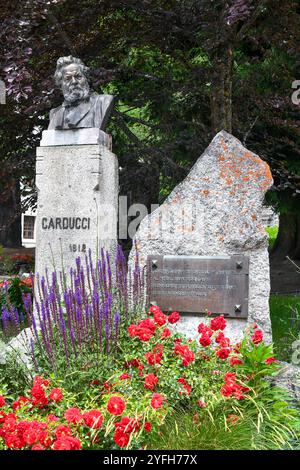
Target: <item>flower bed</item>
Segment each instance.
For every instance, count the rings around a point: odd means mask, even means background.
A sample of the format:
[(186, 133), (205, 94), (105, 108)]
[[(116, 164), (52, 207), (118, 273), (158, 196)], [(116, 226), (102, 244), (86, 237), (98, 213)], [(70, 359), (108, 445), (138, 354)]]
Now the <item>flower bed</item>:
[(0, 400), (0, 448), (9, 449), (61, 450), (98, 449), (139, 449), (149, 447), (159, 440), (170, 416), (180, 409), (192, 414), (195, 427), (208, 422), (213, 426), (216, 418), (223, 423), (223, 432), (231, 432), (232, 427), (238, 427), (250, 409), (257, 422), (256, 433), (260, 433), (265, 418), (272, 427), (272, 444), (268, 441), (271, 448), (283, 448), (283, 443), (294, 437), (293, 425), (299, 422), (297, 413), (284, 401), (280, 390), (271, 388), (265, 377), (276, 373), (278, 365), (272, 354), (272, 347), (264, 344), (262, 332), (257, 325), (251, 325), (242, 342), (232, 344), (226, 336), (226, 322), (223, 315), (198, 324), (199, 339), (192, 341), (177, 333), (172, 333), (172, 325), (181, 320), (178, 311), (166, 316), (158, 307), (151, 307), (146, 317), (135, 321), (120, 335), (117, 348), (113, 356), (101, 355), (95, 363), (96, 356), (86, 357), (61, 358), (61, 363), (56, 369), (55, 374), (51, 373), (51, 361), (47, 363), (42, 356), (35, 355), (36, 366), (43, 376), (37, 375), (30, 386), (18, 397), (3, 383)]
[(31, 277), (29, 277), (22, 279), (18, 277), (14, 277), (1, 282), (0, 283), (0, 331), (2, 330), (4, 335), (10, 337), (11, 335), (18, 334), (22, 328), (29, 326), (24, 304), (33, 298), (33, 281)]

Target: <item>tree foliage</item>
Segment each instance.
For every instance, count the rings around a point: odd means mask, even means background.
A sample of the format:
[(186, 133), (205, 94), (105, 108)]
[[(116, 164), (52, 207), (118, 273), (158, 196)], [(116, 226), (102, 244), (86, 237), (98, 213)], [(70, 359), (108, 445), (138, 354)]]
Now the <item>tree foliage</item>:
[(297, 35), (299, 30), (299, 6), (295, 0), (230, 0), (199, 1), (193, 0), (56, 0), (48, 1), (38, 0), (19, 2), (13, 0), (8, 4), (2, 0), (0, 41), (2, 53), (0, 60), (1, 74), (7, 85), (9, 95), (7, 107), (1, 107), (1, 178), (9, 188), (22, 177), (31, 181), (34, 173), (34, 153), (42, 129), (46, 127), (50, 108), (61, 104), (60, 92), (54, 89), (52, 78), (57, 58), (63, 55), (77, 55), (92, 68), (92, 86), (98, 92), (109, 92), (115, 94), (117, 105), (108, 130), (113, 136), (114, 151), (118, 156), (121, 168), (121, 193), (130, 195), (130, 202), (143, 202), (148, 206), (162, 200), (185, 175), (218, 130), (225, 127), (270, 163), (275, 183), (269, 200), (283, 210), (298, 210), (300, 185), (299, 152), (299, 108), (291, 102), (291, 86), (299, 70)]

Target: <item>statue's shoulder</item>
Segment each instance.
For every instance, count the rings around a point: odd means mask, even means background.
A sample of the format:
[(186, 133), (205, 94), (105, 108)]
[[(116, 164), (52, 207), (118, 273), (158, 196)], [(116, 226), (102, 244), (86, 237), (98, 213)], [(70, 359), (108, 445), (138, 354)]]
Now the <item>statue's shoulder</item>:
[(60, 106), (51, 109), (49, 115), (51, 119), (57, 112), (61, 110), (62, 106), (61, 104)]
[(94, 103), (98, 103), (100, 102), (103, 104), (109, 105), (113, 102), (114, 98), (114, 96), (113, 95), (103, 94), (101, 95), (94, 92), (91, 96), (90, 98)]

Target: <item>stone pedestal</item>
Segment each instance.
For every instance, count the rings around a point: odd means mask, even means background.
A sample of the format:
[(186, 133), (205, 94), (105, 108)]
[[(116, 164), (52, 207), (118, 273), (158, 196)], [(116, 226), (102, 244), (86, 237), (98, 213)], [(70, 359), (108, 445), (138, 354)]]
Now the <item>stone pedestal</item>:
[[(145, 267), (148, 255), (173, 255), (217, 257), (221, 256), (244, 255), (249, 257), (249, 284), (248, 319), (228, 318), (229, 335), (233, 339), (239, 339), (248, 323), (256, 322), (262, 327), (267, 341), (272, 340), (269, 310), (270, 277), (269, 272), (268, 237), (261, 220), (265, 192), (272, 186), (272, 178), (269, 166), (256, 155), (245, 148), (240, 141), (224, 131), (216, 135), (212, 142), (195, 164), (184, 181), (175, 188), (163, 204), (142, 221), (134, 240), (139, 253), (140, 264)], [(194, 313), (186, 313), (178, 324), (178, 328), (190, 336), (194, 336), (201, 317)], [(135, 250), (131, 250), (130, 263), (134, 262)]]
[[(74, 266), (76, 257), (80, 256), (84, 258), (91, 248), (93, 260), (97, 258), (102, 246), (114, 254), (117, 242), (118, 175), (118, 163), (117, 158), (108, 147), (110, 141), (108, 135), (97, 129), (79, 129), (70, 131), (44, 131), (41, 145), (37, 150), (36, 173), (36, 184), (38, 192), (36, 227), (36, 272), (43, 276), (46, 266), (50, 272), (55, 269), (60, 272), (63, 268), (67, 273), (70, 267)], [(75, 141), (76, 145), (71, 143)]]

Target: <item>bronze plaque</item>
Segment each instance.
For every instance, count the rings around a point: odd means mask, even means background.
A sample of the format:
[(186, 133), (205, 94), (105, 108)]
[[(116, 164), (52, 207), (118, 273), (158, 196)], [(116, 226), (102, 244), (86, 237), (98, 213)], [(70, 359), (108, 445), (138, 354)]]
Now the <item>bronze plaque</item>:
[(149, 305), (157, 305), (164, 311), (171, 311), (204, 313), (208, 311), (217, 314), (223, 314), (230, 317), (239, 318), (248, 318), (249, 265), (249, 257), (240, 255), (207, 257), (201, 256), (172, 256), (150, 255), (147, 259), (147, 296)]

